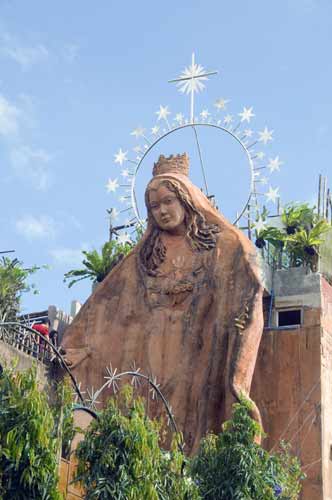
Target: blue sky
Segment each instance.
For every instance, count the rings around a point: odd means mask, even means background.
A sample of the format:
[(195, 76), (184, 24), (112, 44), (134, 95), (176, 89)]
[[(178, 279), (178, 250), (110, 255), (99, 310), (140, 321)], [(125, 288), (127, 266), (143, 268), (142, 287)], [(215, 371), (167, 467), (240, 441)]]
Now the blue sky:
[[(250, 124), (256, 135), (266, 127), (273, 131), (273, 140), (264, 148), (267, 160), (279, 156), (283, 163), (279, 171), (268, 173), (268, 184), (262, 187), (262, 192), (279, 187), (282, 203), (292, 200), (315, 201), (319, 172), (331, 177), (332, 55), (332, 4), (329, 0), (219, 1), (118, 2), (102, 0), (97, 2), (67, 1), (47, 2), (40, 0), (1, 0), (0, 5), (0, 114), (1, 250), (16, 249), (16, 255), (26, 266), (47, 264), (51, 269), (40, 271), (33, 279), (41, 294), (24, 296), (23, 303), (24, 312), (42, 310), (52, 303), (68, 311), (71, 299), (86, 300), (91, 286), (83, 283), (69, 290), (62, 281), (64, 272), (79, 266), (81, 249), (99, 248), (108, 236), (107, 207), (123, 208), (118, 199), (122, 192), (108, 193), (105, 186), (109, 178), (125, 184), (120, 166), (114, 163), (114, 156), (120, 148), (134, 158), (133, 148), (138, 144), (130, 133), (140, 124), (149, 132), (157, 123), (159, 105), (168, 106), (171, 121), (179, 112), (189, 116), (189, 98), (168, 82), (190, 64), (193, 50), (197, 62), (207, 69), (218, 70), (219, 74), (210, 78), (204, 91), (194, 99), (197, 114), (206, 109), (216, 118), (218, 111), (214, 104), (218, 98), (228, 99), (227, 110), (219, 112), (221, 121), (228, 112), (237, 118), (244, 106), (252, 107), (255, 115)], [(237, 144), (224, 134), (202, 129), (199, 133), (210, 191), (216, 195), (220, 207), (230, 219), (243, 206), (249, 186), (249, 175), (245, 156)], [(197, 153), (192, 132), (185, 130), (166, 139), (147, 156), (137, 177), (137, 196), (141, 208), (145, 184), (150, 176), (152, 164), (160, 153), (190, 152), (194, 182), (201, 183)], [(273, 203), (266, 203), (272, 214), (275, 210)]]

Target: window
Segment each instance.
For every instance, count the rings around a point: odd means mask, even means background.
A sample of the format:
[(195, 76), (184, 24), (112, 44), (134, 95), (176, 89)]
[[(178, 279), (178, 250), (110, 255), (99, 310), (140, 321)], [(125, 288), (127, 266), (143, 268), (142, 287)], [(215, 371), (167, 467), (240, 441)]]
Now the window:
[(301, 309), (287, 309), (289, 310), (278, 311), (278, 327), (290, 326), (297, 325), (301, 325), (302, 321), (302, 318)]

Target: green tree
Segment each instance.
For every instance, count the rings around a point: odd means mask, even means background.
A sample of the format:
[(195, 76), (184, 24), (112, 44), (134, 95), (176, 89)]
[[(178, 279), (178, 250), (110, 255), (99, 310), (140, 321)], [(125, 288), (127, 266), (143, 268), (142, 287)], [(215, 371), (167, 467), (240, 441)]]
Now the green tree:
[(34, 285), (28, 285), (28, 279), (31, 274), (35, 273), (38, 268), (35, 265), (34, 267), (25, 269), (20, 261), (6, 257), (2, 257), (0, 261), (0, 322), (15, 320), (20, 308), (20, 301), (22, 293), (31, 291), (32, 289), (37, 294)]
[(255, 443), (255, 436), (262, 433), (260, 426), (250, 417), (251, 403), (243, 398), (240, 403), (235, 404), (232, 419), (223, 425), (223, 432), (218, 435), (210, 434), (202, 440), (198, 454), (194, 458), (191, 465), (191, 473), (194, 480), (199, 486), (201, 497), (208, 500), (276, 500), (294, 500), (298, 498), (300, 487), (300, 481), (303, 477), (298, 460), (290, 455), (286, 447), (278, 454), (272, 455)]
[(115, 500), (194, 500), (199, 498), (197, 489), (190, 477), (182, 475), (185, 457), (177, 448), (178, 438), (174, 437), (172, 451), (166, 452), (159, 446), (162, 438), (162, 431), (160, 422), (150, 420), (146, 415), (142, 399), (134, 399), (131, 388), (127, 386), (122, 393), (121, 404), (113, 398), (109, 400), (107, 407), (100, 415), (99, 419), (93, 422), (85, 434), (85, 438), (79, 445), (76, 453), (79, 461), (77, 473), (77, 480), (81, 482), (86, 490), (86, 499)]
[(44, 391), (40, 391), (38, 386), (35, 367), (23, 372), (14, 371), (14, 366), (3, 369), (0, 380), (0, 499), (5, 500), (58, 500), (62, 498), (57, 489), (58, 478), (57, 473), (57, 452), (59, 443), (56, 437), (54, 415), (49, 405)]
[(68, 272), (64, 275), (64, 282), (69, 281), (68, 287), (71, 287), (78, 282), (82, 280), (88, 279), (95, 283), (103, 282), (103, 280), (108, 274), (132, 249), (132, 245), (128, 243), (120, 244), (115, 240), (111, 240), (103, 245), (100, 254), (97, 250), (87, 251), (82, 251), (84, 258), (82, 262), (84, 267), (82, 269), (72, 270)]

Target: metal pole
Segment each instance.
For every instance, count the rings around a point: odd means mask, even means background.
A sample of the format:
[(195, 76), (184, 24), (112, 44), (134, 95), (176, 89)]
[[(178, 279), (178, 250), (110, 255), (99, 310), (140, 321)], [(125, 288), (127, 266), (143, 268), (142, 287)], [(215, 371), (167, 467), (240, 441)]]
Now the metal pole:
[(322, 178), (322, 174), (319, 174), (318, 192), (318, 198), (317, 211), (318, 219), (320, 216), (320, 212), (321, 200), (321, 196)]

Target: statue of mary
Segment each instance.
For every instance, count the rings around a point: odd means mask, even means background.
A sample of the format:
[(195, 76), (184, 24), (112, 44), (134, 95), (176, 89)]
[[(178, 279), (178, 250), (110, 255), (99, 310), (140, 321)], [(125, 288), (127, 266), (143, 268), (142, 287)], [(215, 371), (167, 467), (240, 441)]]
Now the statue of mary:
[[(104, 368), (110, 364), (119, 371), (129, 370), (134, 360), (141, 371), (155, 376), (172, 408), (179, 428), (183, 432), (187, 451), (196, 450), (202, 436), (209, 430), (219, 432), (223, 421), (230, 416), (231, 406), (242, 394), (248, 397), (263, 326), (262, 305), (262, 291), (254, 247), (246, 237), (217, 211), (203, 193), (188, 180), (189, 162), (188, 155), (168, 156), (161, 156), (154, 166), (152, 179), (147, 186), (145, 199), (148, 215), (148, 226), (141, 240), (127, 257), (113, 269), (88, 300), (64, 335), (63, 347), (74, 374), (83, 387), (100, 387), (104, 381)], [(260, 421), (259, 411), (253, 403), (253, 416)]]

